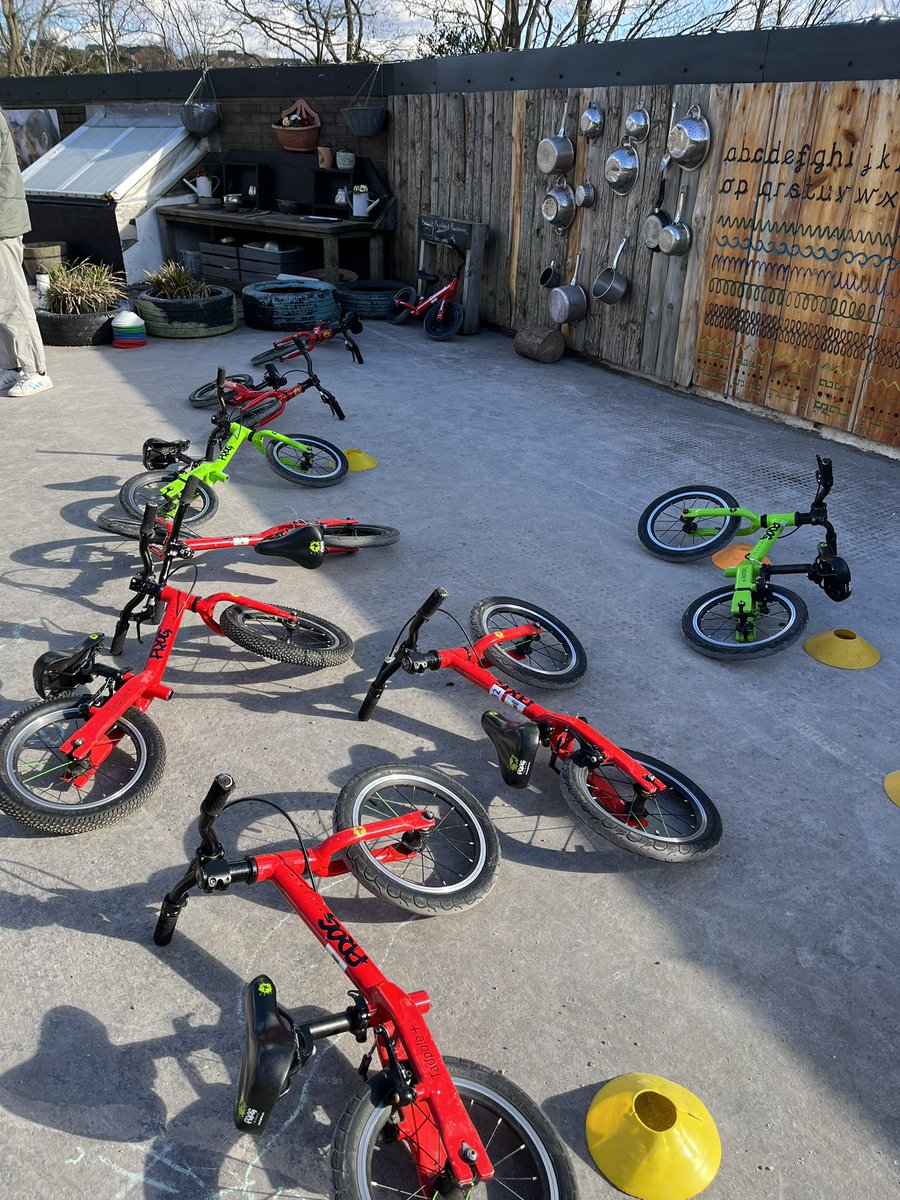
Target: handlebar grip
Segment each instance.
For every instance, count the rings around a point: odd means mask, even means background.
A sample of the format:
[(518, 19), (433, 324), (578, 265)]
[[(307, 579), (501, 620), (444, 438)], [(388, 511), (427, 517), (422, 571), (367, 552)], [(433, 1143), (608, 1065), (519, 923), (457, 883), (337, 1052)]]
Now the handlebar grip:
[(158, 506), (153, 504), (146, 504), (140, 528), (140, 536), (145, 537), (150, 537), (154, 531), (158, 510)]
[(226, 381), (226, 368), (220, 364), (217, 370), (216, 383), (217, 392), (222, 390)]
[(371, 717), (383, 693), (383, 687), (379, 687), (374, 682), (370, 687), (362, 704), (357, 715), (358, 720), (362, 722), (368, 721)]
[(122, 623), (117, 624), (110, 649), (110, 655), (115, 658), (122, 654), (127, 634), (127, 620), (123, 627)]
[(153, 939), (156, 945), (164, 946), (170, 943), (175, 930), (182, 905), (170, 902), (168, 898), (164, 898), (154, 932)]
[(433, 616), (441, 607), (448, 594), (446, 590), (442, 587), (438, 587), (432, 593), (418, 611), (417, 616), (424, 621)]
[(201, 814), (214, 820), (221, 814), (235, 786), (235, 779), (227, 773), (221, 773), (215, 777), (200, 807)]
[(336, 398), (330, 392), (323, 390), (321, 393), (323, 402), (327, 404), (331, 409), (333, 414), (341, 421), (346, 419), (345, 414)]
[(190, 475), (186, 480), (182, 491), (180, 495), (181, 507), (186, 508), (195, 497), (199, 487), (199, 481), (196, 476)]

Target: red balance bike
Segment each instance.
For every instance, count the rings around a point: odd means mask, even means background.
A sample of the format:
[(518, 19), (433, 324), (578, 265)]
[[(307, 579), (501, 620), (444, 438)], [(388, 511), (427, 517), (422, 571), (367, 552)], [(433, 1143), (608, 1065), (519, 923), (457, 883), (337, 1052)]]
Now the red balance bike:
[[(136, 674), (95, 662), (104, 642), (101, 633), (91, 634), (69, 654), (49, 651), (35, 661), (33, 675), (36, 692), (45, 700), (12, 716), (0, 729), (0, 809), (13, 818), (44, 832), (72, 834), (109, 825), (136, 810), (159, 784), (166, 763), (163, 736), (145, 713), (154, 699), (170, 700), (174, 692), (162, 680), (184, 616), (193, 611), (211, 631), (262, 657), (315, 669), (337, 665), (351, 657), (354, 643), (347, 633), (332, 623), (285, 606), (269, 604), (225, 591), (204, 597), (172, 587), (167, 580), (176, 568), (180, 522), (190, 500), (193, 481), (188, 481), (158, 568), (150, 555), (156, 515), (152, 505), (146, 510), (139, 539), (143, 570), (128, 585), (136, 595), (121, 609), (110, 652), (114, 658), (122, 653), (129, 624), (158, 623), (144, 668)], [(324, 558), (319, 530), (310, 525), (274, 543), (258, 545), (257, 552), (280, 555), (309, 566)], [(94, 694), (78, 690), (98, 679), (104, 681)], [(227, 605), (216, 618), (215, 609)]]
[[(405, 322), (410, 315), (421, 318), (424, 314), (423, 327), (426, 335), (434, 340), (446, 340), (458, 332), (464, 320), (464, 310), (455, 300), (463, 264), (461, 263), (447, 284), (430, 295), (425, 294), (424, 289), (430, 284), (438, 282), (438, 275), (419, 270), (417, 277), (423, 290), (420, 295), (412, 285), (400, 289), (394, 297), (392, 309), (387, 313), (386, 321), (395, 325)], [(457, 251), (460, 257), (465, 258), (461, 251)]]
[(539, 746), (550, 750), (550, 766), (559, 772), (563, 795), (593, 843), (602, 846), (604, 840), (646, 857), (671, 862), (698, 860), (711, 852), (722, 836), (721, 817), (709, 797), (692, 781), (662, 761), (638, 751), (622, 750), (582, 719), (551, 711), (498, 680), (488, 667), (495, 666), (516, 678), (555, 687), (568, 686), (583, 675), (586, 665), (585, 652), (574, 635), (561, 621), (538, 607), (508, 597), (483, 599), (472, 611), (471, 621), (478, 640), (469, 646), (421, 652), (417, 648), (421, 626), (441, 608), (447, 592), (438, 587), (404, 627), (370, 687), (357, 716), (364, 722), (372, 715), (389, 679), (399, 669), (414, 675), (430, 670), (451, 669), (517, 713), (513, 718), (493, 709), (483, 714), (481, 724), (496, 749), (502, 779), (509, 787), (527, 787)]
[(271, 347), (253, 356), (250, 361), (255, 366), (260, 366), (277, 361), (287, 361), (301, 354), (303, 350), (312, 351), (315, 347), (340, 335), (346, 348), (356, 363), (363, 364), (364, 360), (358, 345), (352, 335), (363, 332), (363, 324), (355, 312), (349, 311), (337, 322), (323, 322), (316, 325), (312, 330), (299, 332), (274, 342)]
[[(577, 1191), (571, 1167), (559, 1137), (539, 1107), (504, 1076), (471, 1062), (442, 1056), (423, 1018), (431, 1004), (426, 991), (407, 992), (386, 978), (316, 890), (316, 880), (352, 871), (369, 888), (372, 880), (357, 870), (351, 853), (365, 848), (384, 873), (395, 871), (438, 840), (439, 820), (430, 807), (366, 825), (344, 828), (318, 846), (305, 846), (296, 830), (301, 849), (228, 861), (213, 826), (222, 809), (243, 801), (227, 801), (234, 784), (230, 776), (219, 775), (201, 805), (198, 827), (201, 842), (184, 876), (163, 901), (153, 940), (167, 946), (191, 889), (220, 893), (235, 884), (273, 883), (351, 982), (351, 1003), (341, 1012), (298, 1024), (278, 1002), (275, 984), (266, 974), (253, 979), (245, 993), (246, 1040), (234, 1108), (235, 1125), (243, 1132), (262, 1134), (275, 1104), (315, 1053), (317, 1040), (349, 1031), (361, 1045), (372, 1038), (359, 1067), (364, 1081), (336, 1126), (330, 1159), (334, 1194), (340, 1200), (376, 1200), (392, 1195), (400, 1200), (465, 1199), (473, 1194), (492, 1200), (575, 1200)], [(391, 889), (377, 893), (394, 901)]]

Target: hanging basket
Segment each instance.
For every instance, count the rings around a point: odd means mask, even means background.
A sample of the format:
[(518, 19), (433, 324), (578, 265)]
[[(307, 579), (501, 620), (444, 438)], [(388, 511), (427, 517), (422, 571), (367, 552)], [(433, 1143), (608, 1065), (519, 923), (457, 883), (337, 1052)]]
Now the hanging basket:
[(387, 107), (373, 107), (353, 106), (341, 110), (341, 115), (348, 129), (359, 137), (369, 137), (377, 135), (383, 129), (388, 113)]
[(303, 99), (298, 99), (295, 103), (281, 112), (281, 122), (296, 114), (305, 124), (285, 125), (281, 123), (273, 124), (272, 128), (276, 138), (284, 150), (298, 152), (312, 152), (316, 150), (321, 123), (318, 115)]
[(208, 135), (221, 123), (221, 114), (207, 67), (204, 63), (199, 81), (179, 110), (180, 119), (185, 129), (194, 136), (203, 137)]

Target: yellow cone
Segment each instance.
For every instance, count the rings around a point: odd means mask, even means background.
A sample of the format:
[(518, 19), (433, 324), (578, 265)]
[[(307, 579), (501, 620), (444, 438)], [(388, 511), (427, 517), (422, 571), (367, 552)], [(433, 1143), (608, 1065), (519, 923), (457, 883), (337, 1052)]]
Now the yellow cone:
[(363, 471), (371, 469), (377, 466), (377, 460), (366, 452), (356, 448), (349, 448), (345, 452), (348, 459), (350, 471)]
[(850, 630), (844, 629), (836, 629), (811, 636), (804, 644), (804, 650), (817, 661), (836, 668), (851, 670), (860, 670), (875, 666), (881, 659), (880, 653), (869, 643)]
[(642, 1200), (688, 1200), (703, 1191), (715, 1177), (721, 1161), (721, 1144), (714, 1120), (698, 1098), (682, 1086), (655, 1075), (632, 1073), (614, 1078), (597, 1093), (590, 1106), (586, 1121), (586, 1137), (590, 1153), (602, 1174), (617, 1188)]
[[(736, 566), (740, 564), (753, 547), (748, 543), (735, 543), (724, 548), (711, 556), (711, 561), (717, 566), (723, 569), (727, 567)], [(763, 563), (770, 564), (769, 558), (764, 558)]]
[(885, 792), (891, 801), (900, 808), (900, 770), (889, 773), (883, 780), (883, 785)]

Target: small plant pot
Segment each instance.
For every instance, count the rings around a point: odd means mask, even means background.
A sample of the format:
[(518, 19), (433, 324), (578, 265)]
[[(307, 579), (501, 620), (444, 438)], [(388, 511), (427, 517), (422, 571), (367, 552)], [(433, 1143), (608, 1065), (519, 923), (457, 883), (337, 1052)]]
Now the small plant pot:
[(216, 286), (211, 296), (189, 299), (166, 299), (143, 293), (137, 300), (138, 310), (145, 323), (147, 334), (157, 337), (186, 339), (217, 336), (234, 330), (237, 325), (237, 305), (235, 295), (230, 289)]
[(318, 167), (324, 169), (330, 169), (334, 167), (334, 149), (330, 146), (317, 146)]
[(350, 151), (337, 151), (335, 156), (337, 168), (343, 170), (351, 170), (355, 167), (356, 156), (354, 152)]
[(112, 344), (113, 336), (110, 312), (82, 314), (55, 313), (45, 309), (35, 309), (35, 315), (43, 342), (47, 345), (75, 347)]

